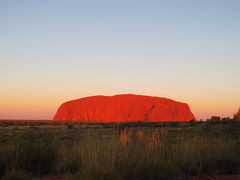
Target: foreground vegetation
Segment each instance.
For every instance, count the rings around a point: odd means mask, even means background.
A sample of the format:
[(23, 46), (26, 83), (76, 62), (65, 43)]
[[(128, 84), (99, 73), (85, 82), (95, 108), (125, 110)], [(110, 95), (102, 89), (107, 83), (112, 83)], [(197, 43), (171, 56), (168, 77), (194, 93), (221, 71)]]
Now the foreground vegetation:
[(7, 124), (3, 121), (0, 128), (0, 178), (5, 180), (12, 179), (22, 179), (26, 180), (44, 176), (60, 174), (66, 175), (66, 179), (151, 179), (183, 179), (188, 176), (192, 175), (233, 174), (240, 174), (240, 123), (236, 122), (203, 122), (197, 123), (193, 122), (187, 123), (139, 123), (117, 124), (87, 124), (75, 122), (50, 122), (40, 121), (36, 122), (28, 121), (24, 125), (24, 121)]

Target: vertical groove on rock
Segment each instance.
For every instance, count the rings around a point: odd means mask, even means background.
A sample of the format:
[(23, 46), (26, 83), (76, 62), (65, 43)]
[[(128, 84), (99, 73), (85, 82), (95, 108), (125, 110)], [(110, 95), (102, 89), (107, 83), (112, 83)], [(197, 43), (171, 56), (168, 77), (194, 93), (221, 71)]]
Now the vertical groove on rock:
[(149, 118), (151, 113), (155, 107), (155, 104), (153, 104), (150, 109), (149, 109), (145, 115), (145, 120), (143, 121), (147, 122), (151, 119)]

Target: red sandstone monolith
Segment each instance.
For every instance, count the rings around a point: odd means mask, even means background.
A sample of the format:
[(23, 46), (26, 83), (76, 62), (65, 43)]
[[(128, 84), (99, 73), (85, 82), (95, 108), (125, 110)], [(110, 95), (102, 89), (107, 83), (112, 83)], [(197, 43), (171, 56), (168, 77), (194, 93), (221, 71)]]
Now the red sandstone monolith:
[(58, 110), (53, 119), (54, 120), (64, 120), (85, 121), (116, 122), (131, 122), (135, 121), (154, 122), (184, 122), (189, 121), (195, 119), (195, 118), (190, 109), (188, 104), (175, 101), (170, 99), (159, 97), (148, 96), (128, 94), (122, 94), (124, 95), (106, 96), (92, 96), (66, 102), (61, 105)]

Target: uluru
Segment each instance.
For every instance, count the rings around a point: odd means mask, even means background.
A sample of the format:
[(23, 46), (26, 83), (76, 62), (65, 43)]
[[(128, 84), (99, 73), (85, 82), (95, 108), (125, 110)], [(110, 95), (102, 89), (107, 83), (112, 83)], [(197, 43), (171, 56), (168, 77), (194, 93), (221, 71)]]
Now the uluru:
[(153, 122), (186, 122), (191, 120), (195, 120), (195, 118), (188, 105), (188, 104), (161, 97), (147, 96), (143, 95), (125, 94), (109, 96), (102, 96), (104, 95), (86, 97), (66, 102), (61, 105), (54, 116), (53, 120), (65, 120), (89, 122), (89, 121), (112, 122), (132, 122), (136, 121)]

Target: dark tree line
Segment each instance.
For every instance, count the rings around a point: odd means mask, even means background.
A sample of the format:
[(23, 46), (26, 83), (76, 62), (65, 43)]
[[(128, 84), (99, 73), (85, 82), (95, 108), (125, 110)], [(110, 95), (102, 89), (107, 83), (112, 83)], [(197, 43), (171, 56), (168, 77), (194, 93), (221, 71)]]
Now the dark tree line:
[(224, 117), (222, 118), (219, 116), (213, 116), (209, 119), (207, 119), (207, 123), (208, 122), (212, 123), (211, 122), (215, 123), (226, 122), (226, 123), (229, 122), (240, 122), (240, 107), (238, 111), (238, 112), (233, 115), (233, 118), (228, 117)]

